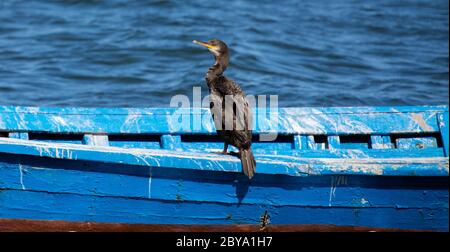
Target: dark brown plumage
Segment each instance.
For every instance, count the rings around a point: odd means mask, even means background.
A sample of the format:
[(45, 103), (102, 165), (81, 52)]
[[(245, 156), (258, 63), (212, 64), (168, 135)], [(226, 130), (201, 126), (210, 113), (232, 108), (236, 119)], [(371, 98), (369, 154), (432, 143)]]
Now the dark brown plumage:
[(207, 47), (213, 54), (216, 62), (210, 67), (206, 75), (206, 81), (208, 85), (210, 94), (210, 108), (218, 134), (225, 142), (223, 151), (223, 155), (227, 153), (229, 143), (239, 149), (239, 155), (241, 160), (243, 171), (251, 180), (256, 171), (256, 163), (251, 148), (252, 130), (251, 132), (252, 120), (252, 112), (246, 99), (244, 93), (238, 85), (232, 80), (224, 76), (223, 73), (226, 69), (229, 63), (229, 51), (227, 45), (223, 42), (219, 40), (211, 40), (207, 42), (194, 41), (194, 43)]

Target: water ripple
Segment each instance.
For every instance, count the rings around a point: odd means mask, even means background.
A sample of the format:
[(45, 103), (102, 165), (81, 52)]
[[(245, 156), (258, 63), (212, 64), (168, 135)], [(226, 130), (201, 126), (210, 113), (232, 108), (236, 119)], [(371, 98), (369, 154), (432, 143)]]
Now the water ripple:
[(240, 83), (247, 94), (279, 95), (279, 105), (284, 106), (338, 106), (448, 104), (449, 78), (448, 1), (409, 0), (379, 1), (360, 0), (314, 1), (285, 1), (281, 4), (270, 1), (230, 1), (219, 6), (213, 1), (150, 1), (102, 0), (2, 0), (0, 4), (0, 105), (124, 107), (168, 106), (172, 96), (178, 94), (192, 95), (192, 86), (202, 85), (204, 95), (207, 89), (203, 77), (213, 59), (207, 51), (192, 44), (192, 39), (208, 40), (215, 37), (226, 41), (231, 49), (231, 64), (226, 74)]

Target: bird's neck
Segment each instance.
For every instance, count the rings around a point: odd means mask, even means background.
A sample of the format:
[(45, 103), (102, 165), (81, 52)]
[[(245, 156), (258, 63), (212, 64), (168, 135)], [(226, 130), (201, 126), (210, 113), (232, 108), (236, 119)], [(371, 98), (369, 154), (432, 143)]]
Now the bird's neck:
[(214, 83), (223, 73), (226, 69), (229, 63), (229, 57), (227, 52), (225, 55), (218, 56), (214, 55), (215, 59), (215, 63), (210, 67), (206, 75), (206, 79), (208, 83), (209, 86), (211, 84), (209, 83)]

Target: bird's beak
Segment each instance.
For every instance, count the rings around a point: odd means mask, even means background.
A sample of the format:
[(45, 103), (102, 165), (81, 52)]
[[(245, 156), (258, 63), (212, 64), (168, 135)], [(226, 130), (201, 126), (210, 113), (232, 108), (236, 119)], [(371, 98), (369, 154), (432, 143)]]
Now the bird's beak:
[(208, 44), (208, 43), (195, 40), (193, 40), (193, 43), (206, 47), (209, 49), (215, 49), (215, 46)]

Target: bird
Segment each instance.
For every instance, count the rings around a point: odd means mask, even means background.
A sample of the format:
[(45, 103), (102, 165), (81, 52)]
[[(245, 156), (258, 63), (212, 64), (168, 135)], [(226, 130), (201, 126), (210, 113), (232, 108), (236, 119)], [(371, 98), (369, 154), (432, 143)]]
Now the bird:
[(230, 62), (230, 55), (228, 47), (225, 42), (217, 39), (213, 39), (205, 42), (193, 40), (193, 43), (206, 47), (214, 56), (214, 63), (208, 70), (205, 77), (209, 89), (210, 99), (210, 109), (216, 128), (217, 134), (224, 142), (224, 146), (223, 151), (218, 153), (226, 155), (228, 150), (230, 144), (238, 149), (243, 173), (250, 179), (256, 174), (256, 162), (251, 148), (252, 142), (252, 119), (253, 117), (251, 109), (243, 91), (237, 83), (231, 79), (223, 75)]

